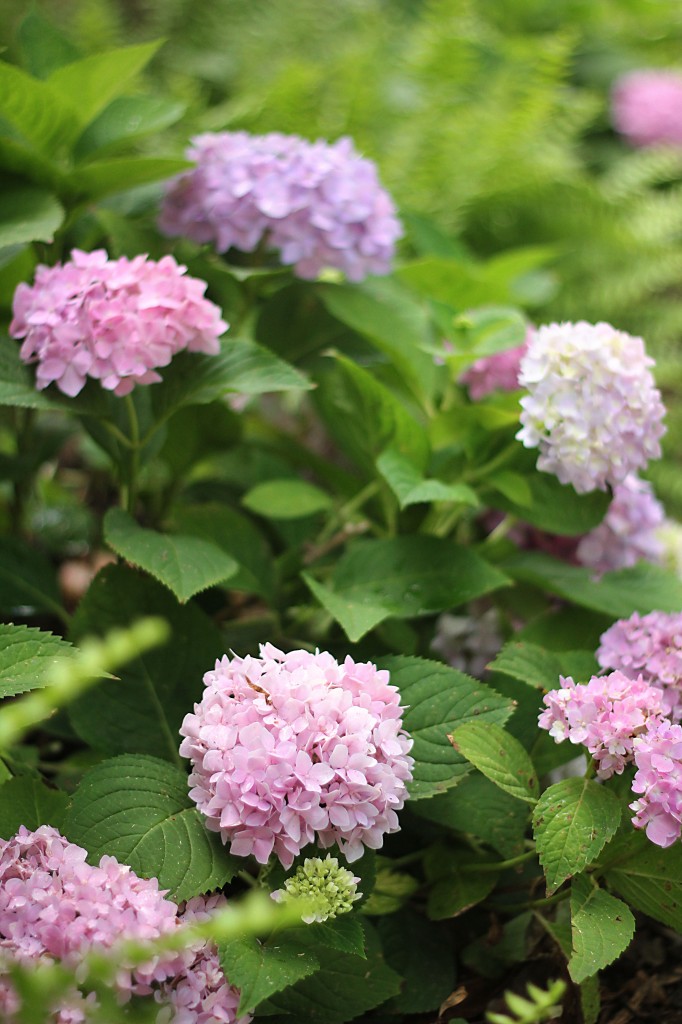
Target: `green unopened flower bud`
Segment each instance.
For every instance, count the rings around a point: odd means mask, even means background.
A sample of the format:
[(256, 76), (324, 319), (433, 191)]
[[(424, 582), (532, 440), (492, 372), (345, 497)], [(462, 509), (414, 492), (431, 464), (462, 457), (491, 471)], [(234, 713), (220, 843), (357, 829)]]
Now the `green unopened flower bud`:
[(354, 902), (361, 898), (362, 894), (357, 892), (357, 885), (360, 879), (349, 870), (340, 866), (337, 858), (328, 855), (324, 858), (307, 858), (291, 877), (285, 881), (284, 887), (272, 893), (272, 898), (279, 902), (285, 902), (297, 899), (306, 899), (310, 904), (312, 909), (301, 917), (306, 923), (321, 922), (332, 919), (351, 910)]

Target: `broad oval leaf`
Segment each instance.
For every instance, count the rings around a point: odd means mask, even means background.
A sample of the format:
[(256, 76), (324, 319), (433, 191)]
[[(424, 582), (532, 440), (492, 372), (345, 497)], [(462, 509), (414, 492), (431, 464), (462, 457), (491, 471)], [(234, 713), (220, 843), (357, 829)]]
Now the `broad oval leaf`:
[(62, 791), (49, 788), (37, 779), (30, 776), (18, 776), (3, 783), (0, 792), (0, 839), (10, 839), (23, 824), (28, 830), (33, 831), (43, 825), (51, 825), (61, 831), (68, 801), (68, 795)]
[(538, 855), (545, 873), (548, 895), (552, 894), (563, 882), (577, 874), (594, 861), (617, 829), (621, 818), (621, 805), (615, 795), (593, 780), (573, 777), (552, 785), (545, 791), (536, 805), (533, 816), (533, 826)]
[(550, 651), (538, 645), (526, 642), (511, 642), (506, 644), (488, 668), (539, 689), (551, 689), (559, 686), (559, 676), (570, 676), (579, 682), (585, 682), (600, 669), (593, 654), (589, 651)]
[(321, 489), (303, 480), (287, 478), (267, 481), (257, 485), (246, 493), (242, 499), (242, 504), (251, 511), (267, 518), (278, 519), (296, 519), (329, 509), (333, 503), (331, 497)]
[(654, 845), (643, 831), (634, 830), (617, 840), (609, 847), (605, 856), (606, 866), (604, 873), (604, 881), (619, 893), (630, 905), (682, 933), (682, 847), (679, 843), (664, 849)]
[(516, 738), (494, 723), (471, 722), (456, 728), (451, 737), (452, 745), (484, 775), (503, 790), (518, 799), (534, 805), (538, 799), (539, 787), (537, 776), (532, 762), (526, 751)]
[(59, 637), (47, 632), (21, 625), (0, 624), (0, 698), (12, 696), (45, 686), (49, 680), (49, 673), (56, 660), (72, 655), (74, 649), (71, 644)]
[(579, 984), (613, 962), (626, 949), (633, 937), (635, 929), (635, 920), (628, 906), (620, 900), (600, 888), (588, 877), (580, 876), (574, 879), (571, 888), (571, 909), (572, 951), (568, 965), (569, 974), (575, 983)]
[(223, 885), (235, 875), (242, 861), (227, 854), (218, 836), (206, 830), (201, 816), (189, 797), (186, 773), (163, 761), (143, 755), (123, 755), (104, 762), (87, 772), (73, 797), (64, 826), (68, 838), (88, 850), (90, 862), (97, 863), (104, 853), (113, 856), (145, 878), (158, 877), (160, 888), (170, 890), (171, 897), (179, 902)]
[(64, 210), (61, 204), (51, 192), (32, 185), (18, 182), (16, 183), (4, 183), (0, 193), (0, 248), (37, 241), (52, 242), (55, 232), (64, 220)]
[(254, 937), (219, 943), (219, 954), (221, 966), (225, 974), (240, 991), (239, 1015), (250, 1013), (268, 997), (288, 987), (318, 970), (320, 963), (313, 950), (297, 938), (299, 930), (292, 930), (274, 936), (263, 943)]

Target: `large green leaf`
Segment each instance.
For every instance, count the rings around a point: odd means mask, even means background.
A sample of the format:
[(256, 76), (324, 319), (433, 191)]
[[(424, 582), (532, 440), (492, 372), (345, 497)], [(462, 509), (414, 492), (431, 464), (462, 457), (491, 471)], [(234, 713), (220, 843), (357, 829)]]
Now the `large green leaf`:
[(525, 642), (510, 642), (503, 647), (501, 651), (488, 667), (492, 671), (498, 672), (538, 689), (552, 689), (558, 686), (560, 676), (570, 676), (580, 682), (585, 682), (600, 669), (592, 652), (583, 650), (557, 652), (549, 651), (538, 645)]
[(61, 638), (40, 630), (22, 625), (0, 624), (0, 698), (12, 696), (45, 686), (49, 679), (49, 673), (56, 660), (72, 655), (74, 647)]
[(268, 997), (290, 986), (318, 970), (320, 963), (313, 950), (301, 939), (299, 929), (282, 933), (262, 942), (255, 937), (219, 943), (220, 963), (226, 976), (240, 991), (239, 1015), (250, 1013)]
[(442, 664), (419, 658), (398, 656), (380, 660), (380, 667), (389, 670), (392, 684), (398, 687), (402, 704), (406, 706), (403, 725), (414, 741), (412, 751), (415, 761), (413, 780), (409, 787), (412, 801), (444, 793), (471, 770), (471, 766), (462, 755), (454, 750), (448, 736), (457, 726), (472, 720), (488, 723), (503, 724), (512, 712), (513, 704), (480, 682)]
[(64, 209), (54, 195), (43, 189), (23, 183), (4, 182), (0, 190), (0, 248), (36, 241), (51, 242), (64, 217)]
[(428, 439), (424, 428), (391, 391), (377, 380), (367, 371), (342, 356), (337, 356), (333, 365), (320, 375), (320, 386), (314, 397), (320, 413), (345, 453), (370, 475), (375, 476), (375, 461), (388, 447), (407, 458), (419, 471), (425, 468), (429, 452)]
[(112, 549), (132, 564), (146, 570), (172, 591), (181, 602), (185, 602), (195, 594), (229, 579), (237, 570), (237, 563), (233, 558), (216, 545), (195, 536), (165, 535), (139, 526), (129, 514), (120, 509), (109, 509), (104, 520), (104, 538)]
[(30, 73), (38, 78), (46, 78), (59, 67), (79, 58), (81, 53), (55, 26), (36, 9), (32, 9), (22, 21), (17, 33), (17, 42), (22, 55), (22, 64)]
[(523, 477), (530, 491), (530, 504), (524, 499), (523, 503), (510, 499), (502, 481), (502, 487), (493, 474), (490, 484), (499, 492), (492, 504), (496, 507), (511, 512), (519, 518), (542, 530), (558, 535), (581, 536), (593, 529), (602, 522), (610, 503), (610, 495), (597, 490), (585, 495), (578, 495), (571, 485), (563, 485), (552, 475), (533, 471), (529, 466), (530, 472)]
[(40, 781), (28, 775), (17, 777), (3, 783), (0, 796), (0, 838), (8, 839), (15, 835), (22, 824), (31, 832), (43, 825), (50, 825), (61, 830), (68, 801), (67, 793), (49, 788)]
[(427, 914), (431, 920), (438, 921), (457, 917), (484, 900), (495, 888), (499, 875), (494, 872), (476, 873), (459, 871), (453, 863), (444, 877), (436, 880), (430, 888), (427, 903)]
[(327, 585), (316, 584), (309, 575), (304, 574), (305, 581), (323, 605), (340, 623), (351, 641), (355, 642), (377, 623), (388, 617), (409, 618), (430, 614), (455, 607), (506, 585), (508, 581), (504, 575), (472, 551), (458, 546), (449, 540), (423, 535), (416, 535), (378, 540), (364, 540), (354, 543), (336, 565)]
[(382, 918), (377, 925), (385, 956), (389, 965), (404, 978), (400, 993), (385, 1008), (394, 1014), (423, 1013), (436, 1010), (453, 989), (455, 980), (455, 959), (453, 936), (450, 929), (427, 921), (422, 915), (411, 909), (406, 908), (396, 913)]
[(16, 538), (0, 538), (0, 608), (7, 615), (16, 614), (16, 609), (25, 606), (49, 612), (62, 619), (66, 617), (61, 604), (55, 570), (49, 560), (41, 552)]
[(635, 611), (643, 614), (654, 610), (677, 611), (682, 607), (682, 580), (674, 573), (654, 565), (642, 562), (631, 568), (605, 574), (598, 583), (589, 569), (568, 565), (540, 552), (525, 552), (512, 557), (503, 562), (503, 569), (516, 579), (531, 583), (578, 605), (619, 618), (629, 617)]
[(5, 331), (0, 331), (0, 405), (26, 408), (49, 409), (54, 407), (52, 402), (43, 391), (38, 391), (35, 384), (34, 372), (19, 359), (19, 343), (9, 338)]
[(91, 199), (100, 198), (121, 192), (134, 187), (171, 178), (191, 166), (187, 161), (176, 158), (154, 157), (117, 157), (81, 165), (69, 175), (69, 186), (79, 194)]
[(398, 499), (401, 509), (414, 504), (437, 501), (459, 503), (475, 507), (479, 505), (479, 500), (476, 494), (468, 485), (461, 483), (449, 483), (436, 479), (428, 479), (401, 453), (389, 447), (376, 459), (376, 466)]
[(578, 984), (610, 964), (626, 949), (633, 937), (635, 929), (635, 919), (626, 904), (598, 887), (590, 878), (581, 875), (574, 879), (571, 888), (572, 951), (568, 966), (569, 972), (574, 982)]
[(545, 791), (536, 805), (533, 816), (533, 826), (538, 855), (545, 873), (548, 895), (552, 894), (564, 881), (578, 874), (598, 857), (607, 842), (615, 833), (621, 818), (621, 804), (613, 794), (593, 780), (571, 777), (552, 785)]
[(220, 633), (208, 618), (194, 605), (180, 605), (168, 590), (153, 580), (121, 565), (112, 565), (100, 572), (83, 599), (73, 622), (73, 635), (103, 634), (112, 628), (129, 625), (152, 611), (170, 624), (171, 637), (168, 643), (150, 651), (118, 671), (118, 680), (106, 680), (71, 705), (70, 718), (77, 733), (88, 743), (107, 754), (129, 753), (147, 753), (181, 764), (178, 752), (180, 740), (178, 731), (184, 717), (201, 698), (203, 675), (225, 651)]
[(151, 59), (162, 43), (156, 42), (117, 48), (75, 60), (56, 69), (48, 79), (50, 89), (67, 105), (76, 111), (80, 125), (86, 125), (117, 96), (124, 91), (128, 83)]
[(654, 845), (646, 836), (645, 832), (633, 830), (608, 847), (603, 858), (605, 863), (604, 880), (609, 887), (615, 889), (630, 905), (682, 933), (682, 846), (678, 843), (666, 849)]
[(532, 761), (523, 747), (512, 735), (494, 723), (484, 723), (476, 721), (456, 727), (451, 738), (454, 747), (484, 775), (503, 790), (519, 800), (535, 805), (539, 794), (539, 783)]
[(69, 141), (77, 127), (77, 111), (71, 104), (64, 102), (63, 98), (47, 83), (34, 78), (13, 65), (0, 60), (0, 94), (2, 98), (2, 117), (35, 150), (51, 157), (54, 151)]
[(207, 831), (202, 817), (189, 797), (186, 773), (163, 761), (140, 755), (124, 755), (101, 763), (86, 773), (72, 799), (65, 823), (65, 831), (69, 839), (88, 849), (91, 862), (98, 862), (102, 855), (107, 854), (132, 867), (135, 872), (146, 878), (158, 878), (160, 888), (169, 889), (171, 897), (179, 902), (223, 885), (235, 875), (242, 861), (227, 854), (218, 836)]
[(175, 100), (160, 96), (141, 96), (127, 97), (119, 96), (110, 103), (88, 127), (78, 141), (74, 155), (80, 160), (88, 159), (104, 150), (108, 151), (121, 144), (149, 133), (159, 131), (172, 124), (182, 116), (184, 105)]

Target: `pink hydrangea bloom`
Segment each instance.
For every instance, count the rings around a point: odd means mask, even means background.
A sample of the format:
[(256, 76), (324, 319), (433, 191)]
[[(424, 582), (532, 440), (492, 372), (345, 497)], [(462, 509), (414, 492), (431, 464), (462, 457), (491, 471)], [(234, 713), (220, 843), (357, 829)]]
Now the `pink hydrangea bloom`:
[(640, 676), (649, 684), (661, 688), (665, 713), (671, 716), (675, 722), (682, 720), (682, 613), (670, 613), (655, 611), (643, 616), (635, 613), (627, 619), (619, 620), (602, 634), (596, 656), (600, 665), (606, 670), (617, 670), (632, 678)]
[(657, 533), (665, 518), (663, 507), (655, 497), (650, 483), (631, 474), (621, 483), (614, 486), (612, 499), (604, 519), (600, 525), (581, 538), (577, 548), (577, 559), (580, 564), (593, 568), (597, 574), (633, 566), (641, 559), (658, 565), (663, 560), (663, 545)]
[(519, 377), (522, 359), (526, 351), (533, 330), (529, 330), (523, 344), (476, 360), (460, 377), (460, 382), (467, 387), (470, 398), (474, 401), (478, 401), (497, 390), (509, 392), (520, 388)]
[(529, 393), (521, 399), (521, 429), (516, 436), (528, 448), (539, 447), (538, 469), (555, 474), (562, 483), (571, 484), (580, 494), (620, 483), (632, 472), (645, 467), (650, 459), (661, 457), (660, 439), (665, 429), (662, 423), (664, 408), (649, 369), (654, 361), (646, 355), (643, 340), (617, 330), (607, 323), (578, 322), (543, 326), (534, 332), (522, 361), (519, 381)]
[(182, 723), (180, 753), (193, 761), (190, 795), (206, 818), (208, 828), (219, 833), (236, 856), (252, 855), (265, 864), (273, 851), (286, 868), (303, 847), (315, 840), (324, 848), (338, 842), (349, 862), (360, 857), (365, 847), (380, 848), (385, 834), (398, 830), (397, 812), (404, 804), (413, 761), (408, 753), (413, 743), (402, 728), (402, 715), (397, 688), (389, 684), (389, 674), (370, 663), (357, 664), (348, 656), (341, 666), (330, 654), (295, 651), (285, 654), (269, 644), (261, 646), (261, 658), (223, 657), (204, 678), (205, 692), (202, 700)]
[[(108, 949), (124, 939), (153, 940), (177, 928), (177, 906), (165, 898), (156, 879), (146, 880), (135, 875), (129, 867), (120, 864), (111, 856), (102, 856), (98, 867), (87, 865), (85, 850), (63, 838), (56, 829), (44, 825), (32, 833), (22, 826), (17, 834), (8, 841), (0, 840), (0, 952), (25, 965), (39, 959), (57, 960), (75, 969), (85, 953), (92, 948)], [(150, 993), (154, 984), (165, 980), (175, 971), (176, 955), (156, 956), (137, 968), (120, 961), (115, 984), (120, 1000)], [(75, 990), (63, 1006), (55, 1009), (55, 1020), (63, 1024), (83, 1020), (83, 998)], [(11, 1015), (17, 1008), (17, 1000), (9, 981), (0, 984), (0, 1010)]]
[(634, 758), (637, 769), (632, 786), (633, 791), (642, 795), (629, 806), (635, 813), (633, 820), (635, 827), (646, 829), (647, 837), (658, 846), (667, 847), (680, 838), (682, 823), (682, 726), (663, 720), (655, 720), (634, 742)]
[(204, 297), (206, 283), (185, 274), (186, 268), (167, 255), (157, 262), (144, 255), (110, 261), (104, 249), (88, 253), (75, 249), (66, 263), (52, 267), (41, 265), (36, 269), (34, 285), (20, 284), (15, 291), (10, 335), (24, 340), (19, 354), (24, 362), (37, 363), (36, 384), (40, 390), (54, 382), (62, 392), (72, 397), (79, 393), (89, 377), (99, 380), (102, 386), (120, 396), (128, 394), (137, 384), (148, 384), (162, 380), (156, 370), (167, 365), (179, 350), (216, 354), (220, 349), (218, 338), (227, 328), (218, 307)]
[(612, 94), (612, 118), (615, 128), (635, 147), (646, 147), (663, 144), (682, 146), (682, 74), (673, 71), (652, 69), (636, 71), (625, 75), (616, 82)]
[(255, 136), (242, 132), (205, 133), (194, 138), (187, 155), (197, 166), (172, 181), (167, 190), (158, 225), (167, 234), (185, 236), (198, 243), (212, 243), (219, 253), (234, 247), (250, 253), (264, 240), (268, 247), (278, 250), (282, 263), (293, 266), (298, 277), (314, 280), (324, 268), (337, 268), (353, 281), (360, 281), (369, 274), (389, 274), (397, 240), (403, 232), (391, 198), (379, 184), (375, 163), (357, 154), (349, 137), (330, 144), (277, 133)]
[[(213, 943), (207, 942), (184, 956), (185, 964), (175, 977), (164, 983), (155, 996), (158, 1001), (172, 1008), (171, 1024), (249, 1024), (252, 1018), (250, 1014), (237, 1015), (241, 992), (227, 981), (220, 965), (217, 950)], [(207, 920), (217, 910), (228, 904), (222, 894), (190, 899), (178, 915), (181, 923), (197, 923)]]
[(660, 689), (649, 685), (640, 677), (633, 679), (621, 672), (616, 671), (604, 676), (593, 676), (587, 684), (575, 683), (571, 677), (560, 677), (561, 688), (548, 692), (544, 698), (546, 709), (539, 715), (538, 725), (547, 730), (557, 743), (567, 739), (572, 743), (585, 745), (596, 761), (598, 778), (605, 779), (622, 772), (625, 766), (633, 761), (633, 738), (645, 728), (649, 720), (663, 713), (662, 694)]

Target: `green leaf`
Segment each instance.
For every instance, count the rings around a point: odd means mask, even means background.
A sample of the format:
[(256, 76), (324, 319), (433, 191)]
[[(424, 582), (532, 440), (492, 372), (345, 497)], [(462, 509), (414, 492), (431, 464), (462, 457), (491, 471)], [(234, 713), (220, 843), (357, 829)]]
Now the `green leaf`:
[(509, 500), (513, 505), (522, 507), (525, 515), (527, 509), (532, 506), (534, 501), (533, 492), (528, 478), (516, 472), (509, 470), (496, 471), (493, 477), (486, 481), (489, 486)]
[(606, 865), (604, 880), (609, 887), (615, 889), (630, 905), (682, 933), (682, 847), (679, 843), (666, 849), (659, 848), (648, 839), (643, 831), (633, 831), (610, 845), (605, 852), (604, 861)]
[(178, 101), (159, 96), (135, 96), (133, 97), (118, 97), (111, 102), (88, 127), (78, 141), (75, 150), (75, 155), (77, 160), (90, 159), (92, 155), (153, 132), (161, 131), (179, 119), (185, 110), (184, 105)]
[(66, 617), (60, 601), (60, 595), (54, 568), (48, 559), (40, 552), (16, 538), (0, 538), (0, 608), (7, 614), (16, 614), (16, 610), (24, 606), (50, 612), (63, 619)]
[(501, 473), (502, 486), (497, 474), (493, 475), (489, 484), (500, 494), (493, 503), (495, 507), (508, 511), (541, 530), (560, 535), (581, 536), (598, 526), (602, 522), (611, 501), (610, 495), (599, 491), (578, 495), (571, 485), (563, 485), (552, 475), (531, 470), (524, 479), (531, 495), (523, 493), (521, 502), (504, 487), (504, 477)]
[(427, 902), (427, 914), (431, 920), (443, 920), (457, 917), (486, 898), (495, 889), (499, 875), (492, 871), (478, 873), (474, 872), (460, 872), (453, 865), (445, 877), (435, 882), (430, 889)]
[(390, 671), (392, 685), (398, 686), (402, 705), (407, 705), (404, 715), (404, 727), (415, 742), (411, 752), (415, 760), (414, 777), (409, 789), (412, 801), (434, 796), (452, 787), (471, 770), (469, 764), (462, 755), (456, 752), (447, 737), (457, 726), (473, 719), (488, 723), (503, 724), (512, 712), (512, 703), (482, 683), (442, 664), (415, 657), (391, 657), (382, 659), (379, 666)]
[(73, 134), (77, 127), (77, 111), (62, 99), (48, 83), (42, 82), (9, 63), (0, 60), (0, 94), (3, 98), (2, 105), (2, 116), (30, 145), (33, 149), (51, 158)]
[(633, 937), (635, 929), (635, 919), (626, 904), (598, 887), (590, 878), (582, 875), (574, 879), (571, 888), (571, 913), (573, 950), (568, 965), (569, 974), (575, 983), (579, 984), (613, 962), (626, 949)]
[(439, 480), (426, 478), (406, 457), (396, 450), (389, 448), (376, 459), (376, 466), (398, 499), (401, 509), (413, 504), (436, 501), (445, 501), (464, 504), (474, 507), (479, 506), (479, 500), (475, 492), (464, 483), (449, 484)]
[(498, 655), (487, 667), (492, 671), (501, 673), (538, 689), (552, 689), (559, 686), (559, 676), (570, 677), (579, 682), (586, 682), (600, 670), (598, 664), (592, 652), (582, 650), (557, 652), (549, 651), (535, 644), (524, 642), (510, 642), (504, 646)]
[(265, 942), (254, 937), (219, 943), (219, 954), (221, 966), (231, 984), (240, 989), (240, 1002), (237, 1012), (239, 1016), (251, 1012), (268, 997), (319, 970), (320, 964), (313, 951), (297, 939), (299, 931), (295, 929), (294, 934), (285, 932)]
[(110, 509), (104, 517), (104, 539), (113, 550), (129, 562), (147, 571), (172, 591), (181, 602), (185, 602), (195, 594), (230, 578), (237, 570), (237, 564), (234, 559), (214, 544), (196, 537), (179, 535), (171, 536), (140, 527), (129, 514), (120, 509)]
[(202, 611), (193, 604), (180, 605), (168, 590), (150, 578), (121, 565), (110, 565), (98, 574), (81, 603), (73, 621), (73, 632), (76, 637), (104, 634), (113, 628), (127, 626), (152, 611), (169, 622), (172, 637), (167, 644), (152, 650), (117, 671), (118, 679), (104, 681), (75, 702), (69, 709), (72, 725), (81, 738), (105, 754), (148, 753), (181, 764), (178, 750), (180, 739), (178, 731), (185, 715), (202, 696), (204, 675), (225, 652), (224, 642), (219, 631)]
[(345, 914), (332, 920), (311, 924), (306, 927), (306, 934), (310, 939), (313, 947), (319, 944), (364, 958), (365, 935), (360, 920), (354, 914)]
[(23, 183), (13, 184), (6, 181), (0, 191), (0, 248), (37, 241), (52, 242), (55, 232), (64, 220), (64, 209), (53, 194), (43, 189)]
[(68, 800), (67, 794), (58, 790), (49, 788), (38, 780), (28, 775), (11, 778), (2, 784), (2, 797), (0, 801), (0, 838), (7, 840), (16, 834), (21, 825), (32, 831), (46, 824), (61, 830)]
[(319, 488), (305, 481), (296, 479), (270, 480), (257, 485), (246, 493), (242, 498), (242, 504), (251, 511), (266, 518), (279, 519), (296, 519), (329, 509), (333, 503), (331, 497)]
[(90, 862), (97, 863), (104, 853), (113, 856), (145, 878), (158, 877), (160, 888), (170, 890), (171, 897), (178, 902), (209, 891), (225, 884), (236, 874), (241, 862), (226, 852), (218, 836), (207, 831), (202, 817), (189, 797), (187, 777), (184, 772), (156, 758), (140, 755), (124, 755), (101, 763), (86, 773), (73, 797), (64, 826), (67, 837), (88, 850)]
[(117, 48), (76, 60), (58, 68), (51, 74), (48, 81), (51, 89), (61, 100), (77, 112), (80, 124), (86, 125), (117, 96), (122, 93), (131, 79), (149, 62), (161, 45), (160, 41), (149, 43)]
[(594, 581), (591, 570), (568, 565), (540, 552), (529, 552), (516, 555), (504, 561), (502, 568), (516, 579), (533, 584), (574, 603), (598, 612), (602, 612), (614, 618), (627, 618), (635, 611), (644, 614), (654, 610), (677, 611), (682, 607), (682, 580), (674, 573), (654, 565), (642, 562), (631, 568), (605, 574), (599, 582)]
[(273, 996), (261, 1010), (262, 1013), (279, 1012), (292, 1015), (297, 1020), (310, 1021), (314, 1024), (339, 1024), (359, 1016), (397, 994), (400, 988), (401, 979), (385, 962), (376, 934), (367, 922), (363, 922), (366, 938), (367, 959), (318, 946), (314, 952), (320, 963), (321, 969), (284, 991)]
[(0, 624), (0, 698), (12, 696), (38, 688), (44, 687), (48, 681), (46, 677), (57, 659), (73, 655), (73, 646), (61, 638), (40, 630), (22, 625)]
[(32, 9), (18, 27), (17, 40), (22, 56), (22, 64), (33, 76), (43, 79), (48, 77), (55, 69), (81, 57), (80, 51), (47, 19), (36, 9)]
[(409, 811), (421, 818), (463, 834), (469, 834), (495, 850), (504, 858), (511, 858), (522, 852), (529, 814), (528, 808), (521, 802), (508, 795), (479, 773), (473, 773), (463, 778), (455, 788), (427, 800), (413, 801), (408, 804)]
[(352, 642), (356, 642), (371, 628), (388, 617), (409, 618), (421, 616), (452, 608), (506, 585), (508, 578), (472, 551), (455, 545), (452, 541), (424, 535), (415, 535), (387, 539), (358, 541), (351, 545), (336, 565), (327, 586), (316, 583), (308, 574), (302, 574), (306, 583), (327, 610), (337, 619)]
[(388, 1012), (401, 1014), (426, 1013), (437, 1009), (454, 988), (455, 978), (455, 953), (452, 933), (448, 927), (429, 922), (420, 914), (408, 907), (379, 921), (377, 925), (387, 963), (404, 978), (400, 993), (385, 1006)]
[(375, 279), (358, 284), (322, 284), (317, 286), (317, 291), (327, 309), (338, 319), (369, 340), (382, 352), (389, 357), (404, 379), (408, 387), (420, 398), (431, 396), (436, 378), (436, 368), (432, 357), (422, 348), (430, 339), (430, 328), (425, 305), (418, 302), (395, 281), (389, 278)]
[(578, 874), (594, 861), (618, 827), (621, 816), (621, 805), (616, 796), (593, 780), (572, 777), (552, 785), (543, 793), (534, 810), (533, 826), (538, 855), (545, 873), (548, 895), (552, 894), (566, 880)]
[(183, 406), (208, 404), (231, 392), (253, 395), (271, 392), (308, 389), (312, 386), (301, 373), (266, 349), (248, 340), (232, 338), (229, 333), (221, 338), (221, 353), (214, 356), (180, 353), (163, 372), (164, 382), (155, 386), (152, 397), (157, 415), (165, 417)]
[(0, 331), (0, 406), (5, 406), (44, 409), (53, 409), (54, 405), (44, 392), (37, 390), (33, 371), (19, 359), (19, 343), (9, 338), (5, 331)]
[(518, 799), (533, 805), (537, 802), (539, 791), (539, 784), (532, 761), (523, 747), (512, 735), (493, 723), (470, 722), (455, 729), (451, 738), (454, 747), (484, 775), (503, 790)]
[(319, 388), (314, 397), (320, 413), (345, 453), (371, 476), (375, 476), (375, 460), (389, 447), (406, 458), (420, 470), (424, 469), (428, 460), (429, 444), (425, 430), (393, 393), (368, 372), (342, 356), (337, 355), (332, 368), (321, 374)]
[(153, 157), (119, 157), (106, 160), (95, 161), (80, 166), (69, 175), (69, 187), (79, 195), (86, 196), (91, 199), (96, 199), (121, 192), (134, 187), (154, 182), (167, 180), (192, 166), (188, 161), (177, 158)]
[(389, 915), (399, 910), (420, 887), (420, 882), (413, 876), (405, 872), (392, 869), (390, 859), (379, 858), (375, 884), (370, 895), (363, 905), (363, 913), (374, 916)]

